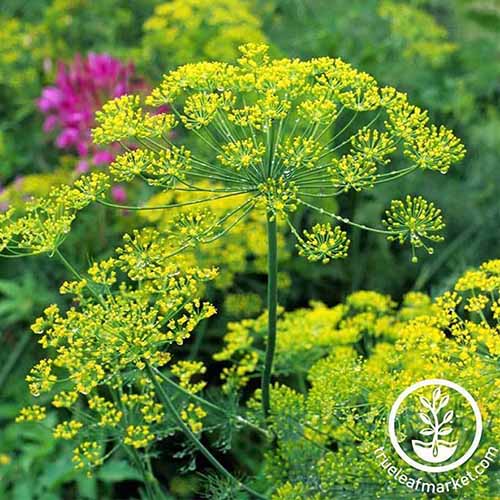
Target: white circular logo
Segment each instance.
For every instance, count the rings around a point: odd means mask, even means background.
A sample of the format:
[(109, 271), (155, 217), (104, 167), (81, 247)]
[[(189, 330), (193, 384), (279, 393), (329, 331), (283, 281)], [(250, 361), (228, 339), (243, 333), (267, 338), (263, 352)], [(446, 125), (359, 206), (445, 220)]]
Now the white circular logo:
[[(478, 405), (469, 392), (458, 384), (444, 379), (429, 379), (415, 383), (402, 392), (393, 405), (389, 416), (388, 429), (391, 442), (396, 452), (406, 463), (419, 470), (432, 473), (446, 472), (454, 469), (465, 463), (474, 453), (479, 445), (482, 433), (482, 418)], [(410, 422), (411, 418), (418, 423), (417, 427), (419, 439), (411, 439), (411, 445), (405, 452), (396, 434), (396, 421)], [(469, 420), (474, 421), (475, 428), (471, 436), (460, 436), (460, 429), (453, 425), (457, 420), (466, 418), (467, 413), (471, 414)], [(460, 455), (456, 460), (450, 461), (459, 451)], [(413, 403), (409, 409), (407, 404), (411, 397)], [(406, 411), (400, 411), (403, 405), (407, 406)], [(458, 415), (455, 408), (461, 408)], [(409, 454), (415, 455), (413, 459)], [(422, 395), (426, 391), (426, 396)]]

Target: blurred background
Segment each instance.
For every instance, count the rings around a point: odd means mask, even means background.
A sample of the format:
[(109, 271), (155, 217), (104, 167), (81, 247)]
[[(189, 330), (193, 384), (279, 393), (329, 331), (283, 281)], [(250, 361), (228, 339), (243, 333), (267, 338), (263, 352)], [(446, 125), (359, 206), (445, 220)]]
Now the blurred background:
[[(446, 288), (468, 267), (498, 256), (498, 238), (500, 170), (496, 156), (500, 148), (500, 0), (183, 0), (137, 0), (133, 2), (122, 0), (2, 0), (0, 11), (0, 211), (12, 204), (20, 207), (33, 196), (45, 195), (53, 185), (69, 182), (91, 169), (106, 169), (116, 152), (95, 147), (89, 139), (95, 112), (107, 100), (129, 92), (145, 93), (158, 83), (163, 73), (183, 63), (204, 60), (234, 61), (241, 43), (266, 41), (275, 56), (308, 58), (318, 56), (340, 57), (376, 77), (381, 84), (389, 84), (408, 93), (412, 102), (430, 111), (432, 121), (450, 126), (465, 144), (469, 154), (447, 176), (415, 175), (371, 192), (329, 201), (330, 207), (367, 224), (377, 225), (389, 200), (417, 192), (442, 208), (447, 224), (446, 239), (432, 256), (423, 256), (417, 265), (411, 263), (407, 251), (367, 233), (353, 233), (351, 254), (341, 265), (315, 266), (296, 257), (291, 240), (284, 233), (280, 304), (291, 310), (317, 298), (332, 306), (353, 290), (369, 289), (391, 294), (397, 300), (408, 290), (420, 290), (435, 295)], [(13, 425), (13, 418), (30, 397), (23, 381), (27, 371), (40, 354), (28, 327), (50, 302), (63, 302), (57, 291), (66, 274), (57, 263), (44, 256), (20, 260), (0, 260), (0, 498), (49, 500), (63, 498), (125, 498), (137, 479), (136, 472), (120, 459), (108, 462), (93, 479), (78, 476), (68, 459), (71, 450), (53, 440), (50, 431)], [(222, 249), (207, 250), (207, 261), (219, 252), (232, 256), (222, 269), (223, 279), (209, 292), (221, 311), (193, 352), (207, 360), (220, 344), (220, 334), (228, 321), (262, 313), (264, 251), (248, 240), (244, 229)], [(99, 205), (85, 212), (65, 245), (66, 255), (81, 269), (91, 261), (108, 255), (126, 230), (148, 224), (162, 225), (162, 214), (146, 217), (108, 211)], [(118, 203), (145, 201), (154, 195), (143, 188), (115, 185), (111, 194)], [(175, 498), (183, 498), (184, 479), (172, 477), (170, 487)], [(297, 213), (297, 225), (309, 226), (308, 213)]]

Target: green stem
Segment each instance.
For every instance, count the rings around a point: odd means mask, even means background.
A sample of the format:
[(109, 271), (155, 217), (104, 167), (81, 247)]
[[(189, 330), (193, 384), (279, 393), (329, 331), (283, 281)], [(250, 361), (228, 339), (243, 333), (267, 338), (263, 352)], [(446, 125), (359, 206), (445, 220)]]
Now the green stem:
[(63, 264), (75, 278), (81, 281), (83, 278), (81, 275), (72, 265), (63, 255), (57, 247), (54, 251), (54, 254), (60, 259)]
[(144, 485), (146, 489), (146, 495), (148, 500), (157, 500), (158, 498), (154, 490), (154, 485), (155, 479), (151, 476), (149, 474), (144, 467), (144, 466), (138, 453), (135, 449), (131, 448), (125, 446), (125, 448), (141, 474)]
[(262, 377), (262, 406), (265, 418), (269, 415), (270, 407), (270, 388), (273, 362), (274, 358), (276, 343), (277, 305), (278, 298), (277, 287), (278, 264), (277, 259), (277, 228), (275, 215), (270, 212), (267, 215), (268, 251), (268, 275), (267, 298), (268, 320), (268, 331), (266, 351), (264, 369)]
[(170, 398), (159, 382), (151, 366), (147, 364), (147, 372), (149, 377), (155, 388), (155, 391), (164, 407), (172, 416), (180, 428), (192, 442), (194, 445), (214, 467), (221, 475), (227, 478), (254, 497), (259, 499), (266, 500), (266, 497), (255, 491), (234, 477), (200, 441), (187, 424), (183, 420), (176, 409)]
[[(176, 383), (157, 369), (153, 369), (154, 373), (167, 383), (177, 390), (195, 401), (208, 408), (224, 415), (229, 416), (230, 414), (228, 411), (205, 399), (195, 394), (191, 393)], [(254, 424), (246, 419), (238, 415), (234, 415), (235, 419), (240, 423), (247, 426), (256, 431), (262, 434), (267, 438), (270, 438), (270, 433)]]

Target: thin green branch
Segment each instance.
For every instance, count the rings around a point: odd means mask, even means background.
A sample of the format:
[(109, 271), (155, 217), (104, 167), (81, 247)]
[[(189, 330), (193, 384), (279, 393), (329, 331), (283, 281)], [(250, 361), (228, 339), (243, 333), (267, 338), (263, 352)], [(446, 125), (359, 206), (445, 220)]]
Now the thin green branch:
[(163, 406), (172, 417), (183, 432), (193, 444), (205, 457), (214, 467), (219, 473), (244, 490), (254, 497), (263, 500), (267, 500), (267, 498), (246, 485), (240, 481), (228, 471), (206, 447), (202, 443), (180, 416), (170, 398), (159, 382), (149, 362), (146, 367), (147, 373)]
[(277, 322), (277, 304), (278, 300), (277, 281), (278, 268), (277, 255), (277, 227), (275, 214), (268, 212), (267, 218), (268, 256), (268, 278), (267, 297), (268, 319), (268, 330), (265, 361), (261, 384), (262, 390), (262, 405), (264, 416), (268, 417), (270, 410), (270, 389), (273, 363), (276, 346)]
[[(191, 393), (165, 375), (157, 369), (153, 367), (153, 371), (164, 381), (190, 398), (204, 406), (221, 414), (228, 415), (232, 415), (228, 411), (209, 401), (195, 394)], [(266, 430), (246, 419), (238, 415), (234, 415), (237, 422), (238, 422), (262, 434), (267, 438), (270, 438), (270, 433)]]
[(398, 234), (397, 232), (384, 230), (370, 227), (365, 225), (356, 223), (347, 218), (343, 217), (311, 204), (301, 199), (298, 199), (298, 202), (322, 214), (326, 215), (335, 219), (342, 223), (350, 225), (354, 227), (381, 234), (390, 235)]
[(193, 205), (204, 203), (239, 195), (247, 194), (253, 191), (251, 190), (246, 190), (242, 191), (236, 191), (228, 194), (199, 199), (190, 201), (171, 204), (166, 205), (148, 206), (131, 206), (115, 204), (107, 202), (103, 200), (95, 200), (100, 204), (112, 208), (126, 210), (132, 210), (136, 211), (145, 210), (163, 210), (172, 208), (176, 208)]

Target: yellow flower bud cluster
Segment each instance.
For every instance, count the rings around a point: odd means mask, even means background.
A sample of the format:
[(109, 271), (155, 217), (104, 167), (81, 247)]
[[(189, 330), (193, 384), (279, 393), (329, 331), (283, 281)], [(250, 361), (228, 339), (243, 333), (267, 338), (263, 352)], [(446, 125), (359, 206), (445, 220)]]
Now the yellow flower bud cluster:
[[(32, 328), (40, 343), (47, 350), (47, 356), (33, 367), (26, 379), (33, 396), (45, 395), (51, 398), (53, 406), (66, 409), (75, 414), (77, 419), (61, 423), (54, 428), (54, 435), (59, 438), (79, 441), (81, 436), (87, 439), (75, 449), (74, 462), (77, 467), (91, 469), (101, 463), (101, 441), (107, 437), (137, 448), (147, 447), (162, 432), (161, 427), (165, 420), (162, 406), (157, 400), (150, 380), (143, 375), (147, 364), (155, 369), (164, 366), (172, 357), (172, 349), (187, 340), (199, 322), (215, 314), (215, 309), (211, 304), (202, 302), (200, 296), (204, 283), (214, 278), (216, 271), (188, 265), (180, 259), (171, 259), (165, 252), (168, 237), (150, 229), (145, 229), (125, 238), (125, 243), (112, 257), (93, 264), (81, 280), (63, 284), (62, 289), (65, 293), (74, 293), (77, 301), (64, 313), (55, 305), (48, 307)], [(205, 370), (199, 363), (176, 364), (182, 381), (193, 390), (200, 390), (205, 383), (191, 382), (191, 378)], [(39, 420), (45, 417), (45, 408), (35, 406), (22, 411), (18, 420)]]
[(178, 147), (172, 146), (159, 152), (139, 149), (126, 152), (118, 156), (110, 165), (110, 171), (114, 178), (117, 182), (130, 181), (139, 176), (152, 186), (157, 186), (167, 188), (175, 184), (176, 180), (181, 179), (185, 179), (187, 173), (190, 168), (190, 160), (191, 152), (184, 147)]
[(322, 148), (321, 144), (312, 138), (295, 137), (291, 138), (289, 136), (278, 148), (278, 156), (282, 161), (284, 166), (288, 168), (298, 168), (302, 167), (309, 168), (315, 167), (322, 153)]
[(186, 422), (194, 433), (199, 433), (203, 430), (203, 426), (202, 419), (207, 416), (207, 412), (201, 407), (193, 403), (189, 403), (185, 409), (181, 410), (180, 415), (182, 419)]
[(53, 372), (53, 361), (49, 359), (42, 359), (32, 368), (26, 378), (26, 383), (28, 381), (30, 393), (34, 396), (38, 396), (44, 392), (49, 392), (57, 381), (57, 376)]
[(338, 159), (333, 159), (331, 166), (328, 167), (328, 171), (331, 175), (331, 180), (334, 186), (344, 191), (348, 191), (352, 189), (356, 191), (374, 187), (376, 179), (377, 168), (375, 162), (361, 154), (347, 154)]
[(46, 417), (46, 408), (42, 406), (37, 405), (33, 405), (21, 409), (18, 416), (16, 418), (16, 422), (20, 423), (23, 422), (35, 422), (44, 420)]
[(47, 196), (29, 201), (20, 210), (12, 208), (0, 215), (0, 251), (9, 256), (21, 256), (55, 252), (68, 235), (78, 212), (103, 195), (109, 188), (109, 181), (107, 175), (100, 173), (94, 173), (76, 180), (73, 186), (57, 186), (52, 188)]
[(351, 142), (353, 151), (360, 155), (366, 160), (375, 162), (384, 165), (389, 163), (388, 155), (392, 154), (396, 149), (394, 138), (387, 132), (380, 132), (376, 129), (364, 128), (358, 131), (358, 133), (351, 138)]
[(404, 201), (396, 200), (392, 201), (390, 208), (386, 212), (386, 219), (382, 220), (388, 230), (397, 233), (387, 237), (391, 241), (398, 241), (402, 245), (407, 239), (412, 247), (414, 263), (418, 260), (414, 252), (416, 248), (424, 247), (430, 255), (433, 253), (433, 248), (425, 244), (424, 240), (435, 242), (443, 241), (444, 238), (439, 234), (445, 227), (440, 209), (436, 208), (432, 202), (428, 202), (421, 197), (415, 197), (407, 196)]
[(172, 224), (169, 229), (170, 236), (178, 240), (179, 245), (195, 246), (211, 236), (217, 227), (217, 220), (215, 214), (208, 208), (203, 210), (183, 212), (175, 216), (172, 220)]
[[(243, 203), (250, 201), (252, 195), (241, 195), (237, 197), (221, 197), (205, 204), (207, 209), (193, 210), (192, 204), (200, 195), (195, 192), (177, 190), (179, 191), (166, 191), (151, 197), (147, 203), (148, 206), (157, 206), (177, 204), (184, 205), (166, 210), (149, 210), (140, 212), (141, 217), (151, 224), (155, 224), (161, 232), (170, 235), (169, 241), (172, 245), (172, 251), (179, 247), (186, 247), (182, 254), (184, 262), (206, 267), (214, 265), (220, 266), (218, 278), (210, 285), (224, 291), (224, 302), (235, 303), (227, 291), (237, 275), (247, 272), (252, 273), (265, 273), (267, 262), (266, 225), (261, 213), (253, 210), (235, 226), (234, 222), (240, 214), (230, 215)], [(239, 310), (238, 317), (244, 317), (250, 309), (257, 313), (261, 313), (260, 302), (252, 297), (252, 304), (248, 304), (248, 308), (242, 304), (234, 307), (229, 305), (234, 314)], [(190, 223), (188, 228), (183, 226), (184, 235), (179, 233), (179, 223), (182, 213), (189, 221), (200, 218), (195, 214), (200, 214), (201, 218), (206, 218), (198, 232), (194, 231), (195, 227)], [(289, 254), (285, 241), (284, 231), (279, 231), (278, 238), (279, 260), (285, 261)], [(221, 189), (221, 184), (211, 184), (205, 181), (200, 187), (204, 189)], [(217, 236), (225, 232), (228, 226), (232, 226), (229, 238)], [(278, 221), (279, 227), (284, 227), (284, 221)], [(187, 236), (186, 232), (192, 233), (191, 237)]]
[(206, 367), (202, 362), (196, 361), (180, 361), (171, 367), (172, 374), (179, 378), (179, 383), (183, 388), (192, 393), (195, 394), (201, 391), (206, 386), (206, 382), (202, 380), (195, 382), (191, 381), (195, 376), (196, 378), (206, 373)]
[(81, 422), (74, 420), (66, 421), (59, 424), (54, 428), (53, 434), (56, 439), (60, 439), (69, 440), (73, 439), (77, 435), (79, 431), (83, 426)]
[(324, 224), (316, 224), (310, 231), (304, 230), (303, 234), (304, 238), (301, 238), (297, 246), (299, 250), (299, 255), (304, 256), (309, 260), (313, 262), (321, 261), (324, 264), (328, 263), (331, 259), (346, 258), (350, 242), (347, 237), (347, 233), (341, 230), (339, 226), (332, 228), (330, 223)]
[(88, 400), (88, 407), (92, 410), (97, 414), (99, 419), (98, 424), (99, 426), (104, 427), (108, 426), (112, 427), (116, 427), (120, 422), (123, 416), (123, 412), (117, 408), (115, 404), (111, 402), (106, 400), (102, 397), (96, 395), (89, 399)]
[(124, 444), (136, 448), (144, 448), (148, 446), (155, 438), (154, 434), (150, 432), (149, 426), (145, 425), (137, 426), (131, 425), (127, 427), (126, 432), (124, 439)]
[(93, 469), (101, 465), (103, 461), (102, 457), (103, 453), (103, 448), (97, 441), (84, 441), (74, 450), (73, 454), (72, 461), (76, 469), (82, 470), (86, 470), (88, 476), (91, 477)]
[(436, 170), (443, 174), (447, 173), (451, 165), (463, 159), (465, 155), (465, 148), (461, 143), (458, 138), (455, 137), (451, 131), (443, 127), (438, 128), (431, 124), (431, 127), (420, 130), (408, 142), (404, 152), (419, 168), (424, 169)]
[(307, 122), (322, 124), (329, 124), (334, 122), (337, 118), (339, 113), (337, 104), (334, 102), (325, 98), (326, 97), (322, 97), (315, 99), (306, 99), (299, 104), (298, 109), (298, 115)]
[(246, 42), (262, 42), (265, 38), (261, 25), (261, 20), (252, 11), (253, 4), (245, 0), (213, 0), (209, 2), (202, 0), (175, 0), (156, 5), (152, 16), (144, 22), (144, 34), (141, 52), (149, 65), (154, 64), (160, 65), (168, 61), (171, 66), (208, 59), (212, 60), (232, 61), (237, 58), (239, 45)]
[(147, 113), (143, 113), (141, 106), (140, 96), (124, 95), (108, 102), (103, 106), (102, 110), (96, 112), (96, 120), (99, 126), (92, 130), (93, 139), (96, 144), (104, 144), (122, 141), (128, 139), (141, 139), (159, 136), (166, 134), (176, 126), (176, 121), (172, 114), (162, 113), (154, 115)]
[(266, 151), (265, 145), (262, 143), (255, 144), (251, 139), (247, 139), (243, 140), (238, 140), (222, 145), (223, 154), (219, 155), (217, 158), (224, 166), (228, 166), (238, 171), (243, 168), (258, 167), (262, 163), (264, 155)]
[(288, 183), (282, 178), (276, 179), (268, 179), (267, 182), (261, 184), (257, 187), (263, 198), (259, 200), (260, 206), (269, 210), (275, 214), (282, 215), (289, 212), (294, 212), (297, 208), (297, 193), (298, 189), (294, 183)]
[[(142, 109), (139, 97), (125, 96), (106, 104), (98, 116), (100, 126), (94, 133), (97, 139), (113, 142), (133, 137), (140, 143), (142, 149), (126, 152), (117, 158), (111, 169), (117, 180), (131, 180), (138, 175), (151, 185), (166, 189), (174, 187), (194, 193), (225, 193), (219, 197), (248, 194), (252, 201), (240, 204), (241, 216), (210, 240), (220, 237), (240, 223), (257, 206), (272, 219), (278, 218), (290, 222), (288, 215), (301, 203), (319, 212), (321, 208), (305, 200), (335, 196), (350, 190), (362, 191), (399, 178), (417, 170), (447, 172), (450, 166), (464, 158), (465, 148), (449, 129), (430, 125), (427, 112), (408, 102), (407, 96), (391, 87), (380, 87), (372, 76), (339, 59), (322, 57), (304, 61), (297, 59), (273, 59), (269, 54), (269, 47), (261, 43), (250, 43), (240, 47), (241, 56), (236, 63), (204, 62), (186, 64), (164, 75), (162, 82), (145, 100), (147, 106), (169, 105), (173, 113), (162, 118), (170, 123), (168, 127)], [(197, 148), (196, 153), (172, 145), (168, 131), (178, 124), (182, 132)], [(397, 150), (412, 162), (408, 167), (380, 173), (379, 167), (387, 167)], [(413, 247), (423, 246), (422, 239), (429, 237), (412, 229), (410, 241)], [(405, 240), (404, 231), (396, 226), (384, 232), (394, 239)], [(333, 219), (368, 230), (382, 231), (330, 214)], [(193, 204), (210, 201), (199, 194), (193, 198)], [(396, 203), (390, 210), (407, 210)], [(437, 231), (437, 222), (426, 234)], [(424, 201), (414, 201), (419, 207)], [(336, 123), (342, 114), (342, 123)]]

